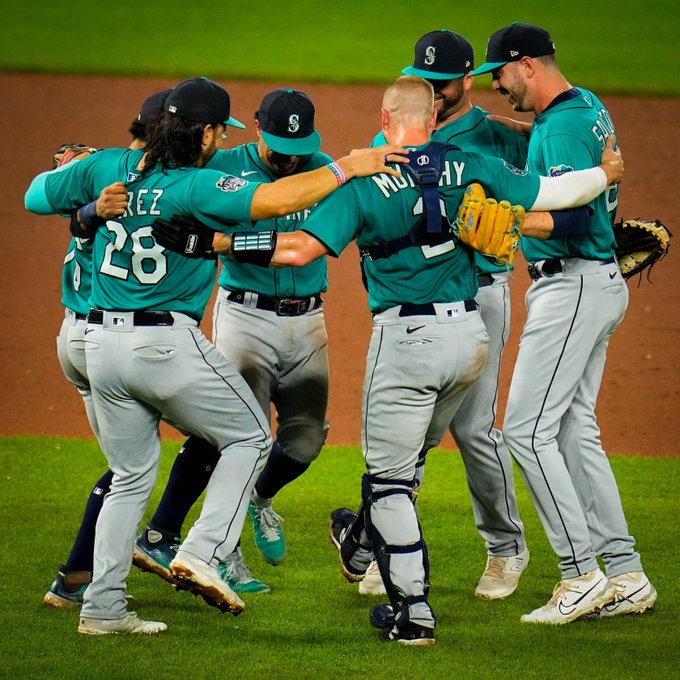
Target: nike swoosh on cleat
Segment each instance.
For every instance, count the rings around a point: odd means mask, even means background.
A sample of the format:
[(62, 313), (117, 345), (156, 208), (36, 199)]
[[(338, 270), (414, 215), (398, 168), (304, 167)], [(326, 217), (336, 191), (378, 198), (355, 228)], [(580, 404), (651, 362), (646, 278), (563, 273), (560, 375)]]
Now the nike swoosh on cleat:
[(406, 332), (408, 334), (412, 334), (412, 333), (425, 327), (425, 325), (420, 325), (422, 326), (412, 327), (407, 327)]
[(603, 582), (599, 580), (599, 582), (593, 585), (589, 590), (584, 593), (578, 598), (571, 603), (566, 604), (561, 599), (558, 605), (558, 609), (562, 615), (567, 616), (571, 615), (575, 610), (581, 601), (587, 596), (598, 586)]

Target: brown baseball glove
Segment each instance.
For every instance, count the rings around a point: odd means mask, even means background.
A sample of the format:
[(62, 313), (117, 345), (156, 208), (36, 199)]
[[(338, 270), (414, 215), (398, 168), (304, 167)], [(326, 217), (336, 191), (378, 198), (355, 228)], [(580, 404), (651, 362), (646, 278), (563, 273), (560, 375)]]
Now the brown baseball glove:
[(98, 149), (87, 145), (75, 144), (64, 144), (53, 154), (53, 169), (63, 166), (73, 160), (80, 160), (100, 150)]

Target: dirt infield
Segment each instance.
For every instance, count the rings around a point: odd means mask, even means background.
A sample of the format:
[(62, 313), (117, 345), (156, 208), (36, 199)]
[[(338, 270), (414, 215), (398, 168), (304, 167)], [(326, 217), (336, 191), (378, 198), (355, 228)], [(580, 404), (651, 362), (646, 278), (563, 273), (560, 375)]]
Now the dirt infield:
[[(2, 164), (2, 239), (0, 354), (2, 365), (2, 398), (0, 402), (0, 435), (35, 434), (91, 436), (79, 395), (63, 377), (56, 356), (54, 339), (64, 314), (60, 302), (60, 270), (69, 237), (64, 219), (32, 216), (23, 209), (23, 196), (32, 177), (50, 166), (51, 154), (62, 143), (77, 141), (99, 146), (126, 146), (130, 140), (126, 131), (144, 97), (174, 83), (164, 79), (88, 78), (0, 74), (2, 149), (16, 149)], [(653, 270), (653, 284), (630, 282), (630, 304), (624, 323), (613, 337), (598, 406), (599, 420), (606, 449), (613, 453), (677, 456), (680, 410), (680, 275), (675, 251)], [(680, 100), (602, 97), (614, 118), (627, 167), (619, 209), (619, 215), (661, 218), (680, 235), (675, 218), (680, 212), (680, 198), (675, 165), (680, 148), (676, 126), (680, 118)], [(360, 403), (365, 353), (370, 330), (370, 317), (360, 280), (357, 251), (352, 245), (337, 261), (330, 261), (330, 289), (326, 297), (326, 317), (330, 339), (331, 387), (329, 444), (356, 445), (360, 440)], [(379, 126), (380, 87), (297, 84), (311, 94), (317, 106), (317, 127), (324, 138), (324, 151), (336, 156), (368, 143)], [(522, 298), (529, 282), (525, 267), (519, 262), (512, 281), (513, 323), (501, 380), (501, 417), (525, 312)], [(226, 83), (232, 96), (233, 115), (249, 124), (264, 92), (285, 83)], [(481, 89), (473, 97), (475, 103), (499, 113), (510, 113), (501, 97)], [(233, 146), (253, 139), (254, 127), (229, 132)], [(210, 307), (203, 327), (209, 333)], [(456, 445), (447, 437), (442, 446), (452, 448)]]

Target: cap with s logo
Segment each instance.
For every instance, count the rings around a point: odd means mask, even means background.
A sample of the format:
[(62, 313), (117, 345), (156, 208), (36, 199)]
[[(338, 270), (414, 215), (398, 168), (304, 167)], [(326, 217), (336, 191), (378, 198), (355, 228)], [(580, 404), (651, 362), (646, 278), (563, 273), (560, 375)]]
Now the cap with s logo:
[(403, 75), (413, 75), (432, 80), (449, 80), (462, 77), (474, 69), (474, 54), (472, 46), (466, 38), (460, 34), (444, 29), (427, 33), (418, 40), (415, 46), (415, 55), (413, 64), (401, 70)]
[(478, 75), (498, 69), (510, 62), (518, 61), (525, 57), (540, 57), (554, 54), (557, 49), (548, 31), (535, 25), (519, 22), (515, 22), (495, 32), (489, 39), (486, 52), (486, 62), (474, 71), (471, 75)]
[(304, 92), (288, 88), (279, 88), (268, 93), (263, 99), (256, 115), (264, 142), (273, 151), (287, 155), (309, 155), (319, 150), (322, 140), (314, 125), (315, 108), (309, 96)]

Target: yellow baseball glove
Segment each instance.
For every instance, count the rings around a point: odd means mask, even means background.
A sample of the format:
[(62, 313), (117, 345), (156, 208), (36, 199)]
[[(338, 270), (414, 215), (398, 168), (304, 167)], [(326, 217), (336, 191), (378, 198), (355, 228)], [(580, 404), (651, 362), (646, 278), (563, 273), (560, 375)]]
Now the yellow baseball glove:
[(512, 264), (518, 246), (525, 215), (524, 207), (517, 205), (513, 206), (507, 201), (498, 202), (492, 198), (487, 198), (482, 185), (474, 183), (468, 186), (461, 203), (456, 221), (459, 240), (486, 256), (493, 257), (498, 265), (507, 266)]

